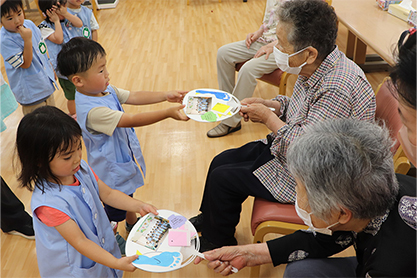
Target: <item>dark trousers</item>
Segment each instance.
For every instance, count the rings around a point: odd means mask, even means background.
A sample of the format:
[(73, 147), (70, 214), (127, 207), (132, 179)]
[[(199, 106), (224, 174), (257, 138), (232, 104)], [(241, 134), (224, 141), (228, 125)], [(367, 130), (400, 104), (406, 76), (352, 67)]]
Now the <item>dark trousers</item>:
[(320, 277), (341, 277), (339, 278), (357, 277), (356, 272), (356, 268), (358, 264), (356, 257), (345, 257), (341, 258), (334, 258), (312, 259), (306, 259), (289, 263), (287, 266), (283, 278), (297, 278)]
[(3, 232), (9, 232), (23, 226), (28, 224), (32, 226), (32, 219), (30, 215), (26, 212), (23, 204), (10, 189), (1, 176), (1, 228)]
[(235, 227), (239, 223), (242, 203), (246, 200), (248, 196), (260, 197), (272, 201), (277, 201), (272, 195), (253, 174), (253, 171), (270, 160), (274, 158), (270, 152), (270, 145), (266, 145), (261, 142), (251, 142), (239, 148), (227, 150), (216, 156), (211, 163), (208, 172), (200, 210), (203, 213), (204, 221), (202, 229), (202, 236), (209, 241), (217, 245), (236, 245), (237, 242), (234, 236), (235, 232)]

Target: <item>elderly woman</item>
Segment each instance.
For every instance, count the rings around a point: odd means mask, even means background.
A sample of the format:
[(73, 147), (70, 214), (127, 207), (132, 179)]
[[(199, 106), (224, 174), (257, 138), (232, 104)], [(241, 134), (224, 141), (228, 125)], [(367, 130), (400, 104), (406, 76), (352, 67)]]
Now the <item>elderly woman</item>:
[[(225, 247), (205, 253), (206, 259), (212, 261), (207, 265), (223, 275), (231, 274), (231, 266), (239, 268), (269, 263), (276, 265), (297, 261), (288, 265), (284, 277), (373, 277), (378, 276), (415, 277), (416, 273), (416, 197), (415, 178), (402, 175), (394, 175), (392, 155), (390, 151), (391, 142), (388, 131), (375, 124), (351, 119), (334, 119), (324, 121), (307, 128), (305, 134), (294, 141), (289, 148), (287, 155), (288, 166), (295, 178), (297, 185), (296, 209), (298, 214), (310, 228), (306, 231), (301, 230), (292, 234), (263, 243), (233, 247)], [(357, 258), (342, 258), (322, 259), (342, 251), (353, 244), (356, 248)]]
[[(331, 118), (353, 118), (373, 122), (375, 110), (375, 96), (362, 70), (334, 46), (337, 34), (337, 17), (332, 7), (320, 0), (300, 0), (285, 2), (278, 11), (278, 22), (276, 31), (278, 42), (273, 51), (277, 64), (282, 70), (299, 75), (291, 98), (284, 96), (278, 96), (272, 100), (266, 100), (255, 98), (246, 99), (241, 102), (248, 105), (240, 110), (245, 119), (263, 123), (272, 131), (265, 140), (249, 143), (237, 149), (226, 150), (214, 158), (208, 171), (202, 203), (200, 209), (202, 213), (189, 220), (202, 232), (201, 249), (205, 251), (226, 245), (237, 245), (234, 235), (236, 226), (239, 222), (242, 202), (249, 196), (261, 197), (270, 201), (286, 203), (295, 203), (295, 181), (287, 169), (286, 160), (287, 148), (293, 140), (302, 134), (307, 126)], [(271, 111), (268, 107), (274, 107), (276, 111)]]
[[(209, 267), (224, 275), (230, 274), (231, 268), (230, 264), (239, 268), (273, 262), (276, 265), (287, 262), (292, 262), (287, 267), (284, 277), (372, 277), (377, 276), (416, 277), (416, 246), (417, 212), (416, 179), (407, 176), (397, 175), (399, 187), (393, 179), (393, 170), (391, 157), (388, 151), (390, 144), (385, 131), (374, 125), (344, 120), (324, 122), (312, 127), (305, 135), (291, 145), (288, 155), (288, 162), (297, 182), (297, 209), (300, 216), (315, 234), (302, 231), (262, 244), (233, 247), (227, 247), (206, 253), (206, 259), (211, 260)], [(404, 125), (404, 134), (400, 132), (401, 142), (410, 161), (416, 166), (416, 32), (414, 28), (403, 33), (400, 39), (397, 64), (390, 76), (398, 97), (400, 114)], [(353, 243), (357, 254), (356, 258), (325, 258), (347, 247)]]

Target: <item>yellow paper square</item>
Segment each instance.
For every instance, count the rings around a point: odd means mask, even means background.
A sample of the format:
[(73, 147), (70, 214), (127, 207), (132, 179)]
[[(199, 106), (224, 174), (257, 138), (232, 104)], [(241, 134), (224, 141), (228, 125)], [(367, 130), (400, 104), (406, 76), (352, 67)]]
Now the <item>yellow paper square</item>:
[(216, 111), (221, 113), (225, 113), (230, 107), (230, 106), (225, 104), (219, 103), (217, 103), (212, 109), (212, 111)]

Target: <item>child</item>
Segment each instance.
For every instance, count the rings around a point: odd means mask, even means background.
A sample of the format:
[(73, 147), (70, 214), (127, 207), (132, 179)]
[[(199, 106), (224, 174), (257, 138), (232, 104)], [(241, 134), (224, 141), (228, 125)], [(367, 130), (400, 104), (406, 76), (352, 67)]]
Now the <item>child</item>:
[(23, 117), (17, 129), (16, 143), (18, 156), (22, 167), (19, 176), (19, 180), (23, 186), (32, 191), (31, 207), (33, 216), (36, 244), (36, 250), (39, 270), (42, 277), (122, 277), (124, 271), (134, 271), (135, 267), (130, 263), (139, 256), (122, 257), (101, 201), (122, 209), (138, 212), (143, 215), (150, 212), (157, 213), (154, 206), (129, 197), (118, 190), (113, 190), (99, 179), (82, 158), (81, 141), (81, 130), (76, 121), (56, 107), (44, 106)]
[[(80, 36), (79, 28), (83, 26), (83, 23), (81, 19), (67, 11), (67, 0), (39, 0), (38, 3), (39, 8), (45, 16), (45, 20), (38, 26), (47, 45), (50, 58), (54, 69), (56, 68), (56, 58), (63, 45), (61, 44), (68, 42), (73, 37)], [(76, 112), (75, 105), (75, 86), (65, 77), (56, 71), (58, 79), (67, 101), (67, 105), (69, 113), (71, 116), (75, 117)]]
[(86, 0), (68, 0), (68, 11), (73, 14), (78, 16), (83, 22), (83, 27), (78, 29), (80, 34), (77, 36), (82, 36), (93, 40), (98, 42), (98, 35), (97, 31), (99, 27), (98, 23), (91, 9), (81, 5)]
[(17, 100), (22, 106), (23, 114), (29, 113), (38, 107), (46, 105), (55, 105), (53, 94), (57, 85), (54, 79), (54, 72), (46, 54), (47, 48), (42, 38), (39, 30), (32, 21), (24, 19), (22, 0), (7, 0), (1, 7), (1, 19), (2, 27), (0, 31), (1, 49), (1, 54), (3, 58), (10, 86)]
[[(129, 92), (109, 85), (109, 74), (106, 68), (106, 52), (99, 43), (80, 37), (72, 39), (64, 45), (57, 59), (58, 70), (70, 79), (77, 88), (76, 99), (77, 120), (82, 128), (84, 141), (87, 149), (89, 163), (93, 169), (106, 184), (131, 196), (144, 182), (141, 170), (145, 176), (145, 163), (137, 137), (132, 127), (148, 125), (170, 117), (179, 120), (189, 120), (182, 111), (183, 105), (168, 108), (163, 110), (134, 114), (125, 114), (121, 104), (123, 103), (135, 105), (148, 104), (165, 101), (174, 102), (181, 102), (186, 92), (171, 91), (167, 92), (149, 92), (145, 91)], [(110, 220), (117, 222), (126, 219), (127, 231), (131, 229), (137, 220), (135, 213), (122, 211), (105, 204), (105, 208)], [(141, 171), (136, 163), (135, 159), (139, 163)]]

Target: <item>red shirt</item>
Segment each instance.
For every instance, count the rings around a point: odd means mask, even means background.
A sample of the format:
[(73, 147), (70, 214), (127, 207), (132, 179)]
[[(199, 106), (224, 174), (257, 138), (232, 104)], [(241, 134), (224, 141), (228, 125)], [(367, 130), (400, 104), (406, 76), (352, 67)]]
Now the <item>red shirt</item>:
[[(62, 224), (69, 220), (70, 218), (68, 215), (61, 211), (51, 207), (45, 206), (41, 206), (34, 210), (35, 215), (40, 219), (41, 223), (42, 222), (49, 227), (54, 227)], [(80, 184), (79, 180), (78, 180), (74, 175), (75, 181), (74, 183), (69, 185), (64, 185), (67, 186), (79, 186)], [(92, 170), (95, 177), (98, 182), (98, 178), (94, 171)]]

